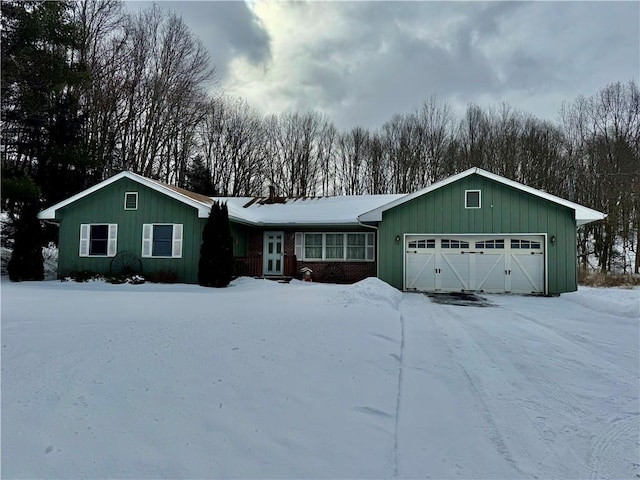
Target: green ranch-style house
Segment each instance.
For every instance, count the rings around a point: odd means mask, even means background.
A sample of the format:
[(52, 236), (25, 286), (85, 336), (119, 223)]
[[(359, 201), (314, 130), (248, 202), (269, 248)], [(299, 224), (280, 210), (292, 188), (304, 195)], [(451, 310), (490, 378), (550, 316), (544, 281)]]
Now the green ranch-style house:
[(59, 278), (81, 270), (107, 273), (115, 266), (133, 262), (145, 273), (169, 270), (176, 273), (180, 282), (196, 283), (202, 231), (214, 199), (227, 203), (234, 242), (236, 274), (269, 278), (298, 277), (308, 268), (313, 281), (350, 283), (373, 275), (399, 289), (407, 291), (468, 291), (558, 294), (577, 290), (576, 227), (605, 218), (602, 213), (477, 168), (472, 168), (409, 195), (370, 195), (291, 198), (277, 197), (272, 191), (268, 197), (247, 197), (211, 198), (124, 171), (39, 213), (39, 219), (59, 224)]

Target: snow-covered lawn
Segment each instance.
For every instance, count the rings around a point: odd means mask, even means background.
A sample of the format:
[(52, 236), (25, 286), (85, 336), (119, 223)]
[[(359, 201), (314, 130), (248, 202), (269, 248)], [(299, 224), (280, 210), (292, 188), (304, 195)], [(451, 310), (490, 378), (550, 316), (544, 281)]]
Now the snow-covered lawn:
[(403, 294), (372, 278), (349, 287), (295, 282), (285, 284), (244, 278), (221, 290), (182, 285), (122, 285), (49, 282), (15, 284), (2, 280), (2, 478), (636, 478), (639, 474), (639, 388), (640, 290), (586, 289), (556, 298), (486, 295), (493, 307), (438, 305), (422, 294)]

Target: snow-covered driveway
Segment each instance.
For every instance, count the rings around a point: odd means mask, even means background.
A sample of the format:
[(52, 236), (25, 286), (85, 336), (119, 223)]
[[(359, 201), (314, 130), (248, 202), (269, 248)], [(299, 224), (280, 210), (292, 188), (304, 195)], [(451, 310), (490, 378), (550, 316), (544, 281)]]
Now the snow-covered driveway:
[(348, 287), (294, 282), (288, 285), (241, 278), (228, 289), (214, 290), (184, 285), (119, 285), (48, 282), (15, 284), (2, 281), (2, 478), (15, 478), (501, 478), (634, 478), (638, 475), (640, 420), (639, 391), (640, 291), (586, 289), (554, 299), (500, 295), (486, 296), (493, 305), (486, 308), (440, 305), (421, 294), (403, 294), (373, 278)]
[[(398, 475), (407, 477), (520, 478), (546, 477), (567, 478), (627, 478), (637, 471), (639, 421), (638, 412), (638, 318), (623, 319), (573, 306), (564, 298), (549, 299), (505, 296), (488, 296), (497, 306), (484, 309), (433, 304), (424, 295), (406, 295), (401, 305), (405, 341), (398, 432)], [(626, 352), (610, 332), (620, 329), (633, 337)], [(609, 339), (594, 337), (594, 332), (609, 333)], [(425, 432), (435, 433), (425, 442)]]

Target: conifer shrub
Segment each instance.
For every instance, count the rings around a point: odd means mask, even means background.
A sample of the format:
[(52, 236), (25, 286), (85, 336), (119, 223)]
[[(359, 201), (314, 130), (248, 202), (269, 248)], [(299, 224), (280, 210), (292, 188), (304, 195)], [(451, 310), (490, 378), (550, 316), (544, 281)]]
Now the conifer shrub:
[(233, 240), (228, 215), (227, 205), (215, 201), (212, 206), (208, 220), (204, 228), (198, 268), (198, 283), (202, 286), (219, 288), (228, 286), (233, 276), (234, 263), (233, 250)]
[(15, 223), (15, 235), (13, 249), (7, 268), (10, 280), (15, 282), (22, 281), (40, 281), (44, 279), (44, 261), (42, 253), (42, 228), (37, 216), (39, 210), (37, 201), (33, 200), (24, 203), (19, 216)]

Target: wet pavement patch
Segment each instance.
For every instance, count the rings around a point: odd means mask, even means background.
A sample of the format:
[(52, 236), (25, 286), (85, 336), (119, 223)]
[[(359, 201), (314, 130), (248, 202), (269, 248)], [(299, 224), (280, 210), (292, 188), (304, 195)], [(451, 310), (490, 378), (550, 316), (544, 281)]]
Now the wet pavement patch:
[(495, 306), (489, 300), (476, 294), (468, 292), (429, 292), (425, 293), (434, 303), (450, 305), (484, 307)]

